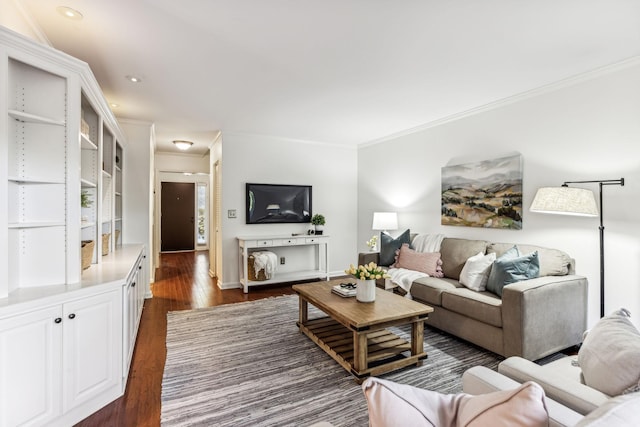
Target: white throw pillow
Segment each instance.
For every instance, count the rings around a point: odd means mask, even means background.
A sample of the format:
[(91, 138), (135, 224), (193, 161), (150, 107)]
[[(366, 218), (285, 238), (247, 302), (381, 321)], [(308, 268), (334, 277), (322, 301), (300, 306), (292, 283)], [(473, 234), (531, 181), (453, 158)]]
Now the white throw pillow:
[(459, 282), (471, 290), (478, 291), (485, 291), (487, 282), (492, 265), (496, 258), (496, 253), (491, 253), (486, 255), (482, 252), (479, 253), (467, 259), (460, 274)]

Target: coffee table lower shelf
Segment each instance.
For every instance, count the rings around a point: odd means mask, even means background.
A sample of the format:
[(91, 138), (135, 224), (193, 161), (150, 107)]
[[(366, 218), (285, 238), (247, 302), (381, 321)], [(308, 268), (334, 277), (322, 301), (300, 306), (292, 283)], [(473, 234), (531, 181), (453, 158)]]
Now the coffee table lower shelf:
[[(328, 354), (345, 369), (354, 375), (359, 381), (371, 376), (378, 375), (412, 365), (421, 365), (423, 359), (427, 358), (427, 353), (423, 352), (415, 355), (411, 355), (411, 343), (386, 329), (381, 329), (370, 331), (354, 331), (344, 326), (330, 317), (315, 318), (304, 323), (297, 322), (299, 329)], [(356, 369), (354, 355), (354, 345), (358, 334), (366, 334), (367, 350), (364, 355), (363, 369)]]

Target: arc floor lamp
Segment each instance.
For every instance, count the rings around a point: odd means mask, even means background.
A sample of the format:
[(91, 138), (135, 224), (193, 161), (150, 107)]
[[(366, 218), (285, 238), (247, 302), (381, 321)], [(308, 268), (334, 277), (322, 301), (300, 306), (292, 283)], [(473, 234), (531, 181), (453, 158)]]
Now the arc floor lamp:
[[(605, 180), (567, 181), (563, 183), (561, 187), (543, 187), (538, 190), (529, 210), (533, 212), (585, 216), (599, 216), (600, 266), (600, 317), (604, 316), (605, 289), (604, 258), (604, 236), (603, 213), (603, 186), (615, 185), (624, 186), (624, 178), (619, 179)], [(593, 192), (587, 189), (573, 187), (569, 187), (568, 184), (589, 184), (596, 183), (599, 185), (599, 211), (597, 207)]]

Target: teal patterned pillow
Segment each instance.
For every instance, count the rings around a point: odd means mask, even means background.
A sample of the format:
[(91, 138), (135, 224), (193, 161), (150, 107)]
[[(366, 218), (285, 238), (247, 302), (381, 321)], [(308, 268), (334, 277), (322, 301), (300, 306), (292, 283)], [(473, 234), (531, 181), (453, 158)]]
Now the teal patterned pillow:
[[(538, 277), (540, 270), (539, 256), (537, 250), (524, 256), (519, 256), (518, 248), (514, 246), (513, 248), (506, 252), (493, 263), (487, 284), (486, 289), (491, 292), (501, 297), (502, 295), (504, 286), (513, 283)], [(515, 258), (513, 254), (517, 254)]]

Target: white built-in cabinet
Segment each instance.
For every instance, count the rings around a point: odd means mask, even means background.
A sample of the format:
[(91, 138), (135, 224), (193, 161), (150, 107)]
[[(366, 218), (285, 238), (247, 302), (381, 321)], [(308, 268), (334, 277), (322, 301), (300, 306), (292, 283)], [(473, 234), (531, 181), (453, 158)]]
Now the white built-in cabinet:
[(0, 368), (0, 426), (65, 424), (60, 421), (82, 405), (106, 393), (117, 397), (121, 387), (121, 361), (111, 355), (121, 353), (120, 331), (122, 323), (121, 304), (121, 290), (115, 290), (71, 300), (19, 315), (0, 320), (0, 345), (2, 364)]
[(149, 283), (148, 273), (145, 267), (146, 251), (141, 251), (132, 270), (127, 278), (123, 293), (123, 314), (124, 318), (123, 333), (123, 380), (126, 382), (133, 354), (144, 302), (146, 295), (146, 288), (145, 284)]
[[(0, 368), (0, 426), (64, 426), (73, 425), (123, 394), (149, 280), (145, 246), (140, 244), (122, 244), (125, 163), (126, 145), (123, 134), (87, 64), (49, 47), (39, 44), (0, 26)], [(81, 244), (88, 240), (95, 241), (89, 267), (83, 270)]]

